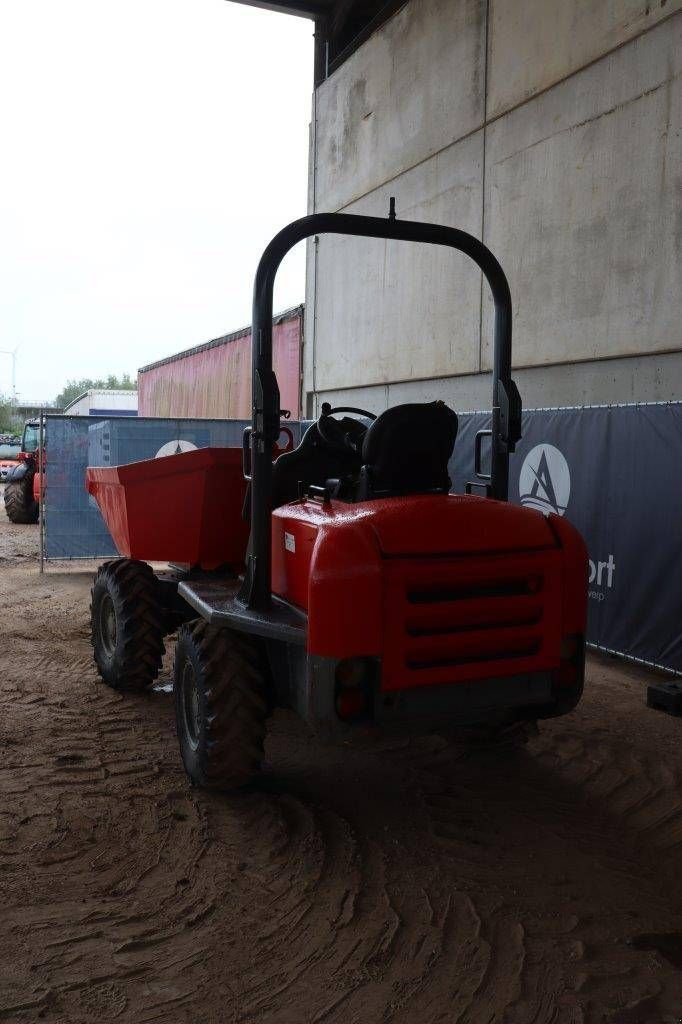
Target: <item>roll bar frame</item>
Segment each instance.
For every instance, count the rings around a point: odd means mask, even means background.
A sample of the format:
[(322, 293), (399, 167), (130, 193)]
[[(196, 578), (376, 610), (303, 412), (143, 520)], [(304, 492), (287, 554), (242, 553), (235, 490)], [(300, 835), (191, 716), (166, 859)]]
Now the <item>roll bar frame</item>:
[(246, 572), (238, 599), (249, 609), (264, 610), (271, 605), (271, 503), (272, 451), (280, 432), (280, 394), (272, 363), (273, 295), (276, 274), (284, 257), (294, 245), (307, 238), (321, 234), (338, 234), (434, 244), (449, 247), (465, 253), (477, 264), (487, 279), (494, 300), (494, 350), (492, 384), (492, 430), (479, 433), (491, 436), (491, 471), (485, 475), (480, 468), (480, 439), (477, 439), (476, 476), (484, 483), (466, 486), (483, 486), (488, 496), (501, 500), (508, 499), (509, 457), (521, 435), (521, 399), (511, 376), (512, 324), (511, 295), (507, 279), (498, 261), (486, 246), (471, 234), (448, 226), (399, 220), (395, 215), (395, 203), (392, 198), (388, 219), (340, 213), (314, 214), (292, 222), (275, 235), (264, 251), (258, 266), (254, 282), (252, 334), (252, 425), (250, 431), (251, 527)]

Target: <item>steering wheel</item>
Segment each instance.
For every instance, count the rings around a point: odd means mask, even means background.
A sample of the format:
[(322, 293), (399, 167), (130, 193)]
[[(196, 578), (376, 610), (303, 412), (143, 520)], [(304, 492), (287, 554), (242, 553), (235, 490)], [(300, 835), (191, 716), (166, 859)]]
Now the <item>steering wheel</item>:
[(340, 420), (334, 420), (334, 415), (341, 413), (350, 413), (372, 421), (376, 419), (376, 415), (364, 409), (353, 407), (332, 407), (330, 403), (324, 402), (321, 408), (321, 414), (317, 421), (317, 428), (321, 438), (332, 449), (360, 454), (367, 426), (356, 419), (345, 416)]

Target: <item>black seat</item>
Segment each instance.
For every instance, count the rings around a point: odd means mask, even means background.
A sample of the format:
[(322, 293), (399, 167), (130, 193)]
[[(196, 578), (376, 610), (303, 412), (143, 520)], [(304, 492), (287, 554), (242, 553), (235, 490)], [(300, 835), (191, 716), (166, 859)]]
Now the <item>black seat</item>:
[(357, 501), (389, 496), (427, 493), (447, 493), (452, 485), (447, 469), (457, 436), (458, 420), (455, 412), (441, 401), (398, 405), (385, 411), (371, 424), (365, 436), (362, 449), (362, 468)]
[(312, 424), (307, 430), (297, 448), (290, 452), (280, 455), (273, 465), (272, 476), (272, 509), (296, 500), (310, 485), (322, 487), (331, 479), (338, 481), (357, 480), (361, 467), (361, 457), (350, 450), (344, 451), (330, 448), (321, 437), (316, 424)]

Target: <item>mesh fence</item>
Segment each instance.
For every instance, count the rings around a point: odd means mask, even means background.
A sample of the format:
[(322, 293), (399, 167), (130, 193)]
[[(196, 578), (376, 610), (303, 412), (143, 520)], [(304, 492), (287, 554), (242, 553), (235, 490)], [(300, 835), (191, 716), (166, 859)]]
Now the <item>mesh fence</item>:
[[(149, 459), (194, 447), (240, 447), (244, 429), (251, 421), (138, 418), (123, 417), (113, 418), (46, 416), (47, 469), (44, 484), (44, 558), (50, 559), (96, 558), (116, 555), (117, 551), (95, 501), (85, 490), (85, 471), (88, 466), (117, 466)], [(297, 444), (300, 437), (300, 423), (287, 423)], [(163, 510), (155, 510), (155, 514), (163, 515)]]

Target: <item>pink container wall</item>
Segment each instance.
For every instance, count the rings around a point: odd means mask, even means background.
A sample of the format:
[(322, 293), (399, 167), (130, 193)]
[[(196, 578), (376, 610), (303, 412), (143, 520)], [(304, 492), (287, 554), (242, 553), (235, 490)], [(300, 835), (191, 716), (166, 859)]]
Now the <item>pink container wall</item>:
[[(246, 331), (181, 355), (141, 369), (138, 375), (138, 416), (169, 417), (251, 419), (251, 333)], [(293, 419), (300, 418), (300, 366), (303, 320), (303, 307), (275, 319), (273, 330), (273, 361), (280, 388), (282, 409), (290, 409)]]

